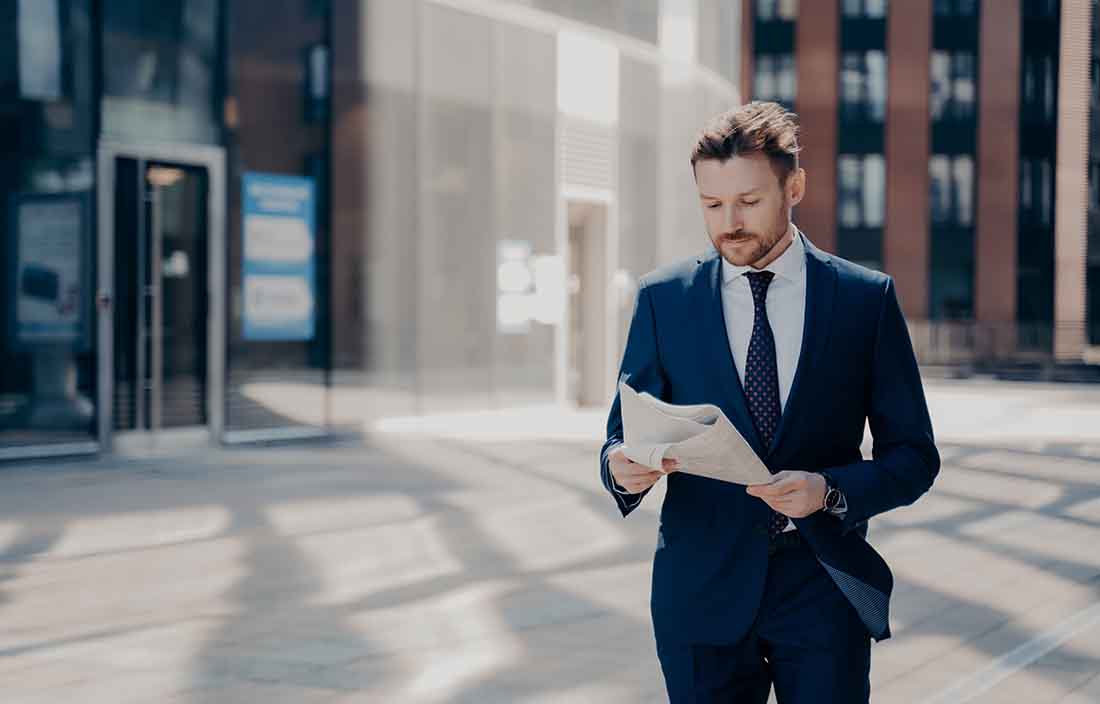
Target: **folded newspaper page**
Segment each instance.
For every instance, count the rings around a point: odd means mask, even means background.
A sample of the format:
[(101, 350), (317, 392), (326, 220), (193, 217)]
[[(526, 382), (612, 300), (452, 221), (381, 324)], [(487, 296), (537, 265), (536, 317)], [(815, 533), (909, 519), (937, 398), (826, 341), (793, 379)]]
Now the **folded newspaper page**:
[(623, 452), (631, 460), (652, 468), (660, 469), (664, 458), (676, 459), (679, 471), (745, 485), (768, 483), (774, 478), (749, 444), (718, 407), (712, 404), (675, 405), (664, 402), (645, 392), (639, 393), (624, 382), (619, 382), (619, 390), (624, 436)]

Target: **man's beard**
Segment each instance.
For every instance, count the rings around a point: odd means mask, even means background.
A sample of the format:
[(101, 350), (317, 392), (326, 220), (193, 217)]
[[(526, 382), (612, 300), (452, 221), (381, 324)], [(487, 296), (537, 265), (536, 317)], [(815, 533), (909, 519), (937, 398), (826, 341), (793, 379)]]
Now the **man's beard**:
[(747, 250), (738, 252), (739, 262), (731, 262), (738, 266), (750, 265), (764, 258), (777, 244), (782, 238), (782, 233), (771, 237), (759, 235), (755, 233), (749, 233), (750, 237), (740, 236), (723, 236), (720, 242), (739, 242), (750, 243)]

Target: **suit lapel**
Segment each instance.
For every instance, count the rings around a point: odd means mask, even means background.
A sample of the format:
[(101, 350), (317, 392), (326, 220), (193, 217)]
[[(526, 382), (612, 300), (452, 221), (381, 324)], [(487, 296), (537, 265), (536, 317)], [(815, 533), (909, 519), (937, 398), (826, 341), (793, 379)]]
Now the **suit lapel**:
[(719, 403), (732, 423), (748, 441), (759, 456), (764, 456), (762, 444), (753, 424), (746, 404), (742, 384), (737, 372), (731, 352), (721, 296), (722, 292), (721, 257), (713, 248), (702, 260), (696, 272), (695, 290), (698, 299), (692, 308), (702, 311), (702, 324), (698, 325), (700, 349), (704, 351), (707, 365), (717, 376), (723, 402)]
[(803, 239), (806, 257), (806, 304), (801, 348), (792, 384), (769, 454), (774, 453), (789, 432), (793, 423), (792, 418), (798, 414), (806, 401), (807, 376), (811, 375), (826, 346), (830, 330), (837, 275), (834, 265), (800, 233)]

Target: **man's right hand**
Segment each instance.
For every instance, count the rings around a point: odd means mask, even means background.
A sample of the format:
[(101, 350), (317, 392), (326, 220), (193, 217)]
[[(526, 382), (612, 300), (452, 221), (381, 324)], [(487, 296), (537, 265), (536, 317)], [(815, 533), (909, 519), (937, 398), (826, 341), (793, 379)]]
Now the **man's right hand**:
[(662, 475), (678, 470), (676, 460), (666, 458), (662, 460), (663, 470), (657, 470), (635, 462), (626, 457), (621, 448), (616, 448), (608, 457), (610, 471), (615, 481), (628, 492), (632, 494), (640, 493), (655, 484)]

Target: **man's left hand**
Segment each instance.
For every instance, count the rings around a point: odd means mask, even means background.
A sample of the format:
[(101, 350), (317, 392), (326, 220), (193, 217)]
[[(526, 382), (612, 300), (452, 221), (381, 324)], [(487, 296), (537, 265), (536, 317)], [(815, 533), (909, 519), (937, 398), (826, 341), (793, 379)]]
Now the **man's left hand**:
[(775, 473), (771, 482), (767, 484), (751, 485), (746, 487), (747, 493), (760, 498), (777, 512), (792, 518), (805, 517), (823, 508), (827, 488), (825, 479), (821, 474), (795, 470), (786, 470)]

